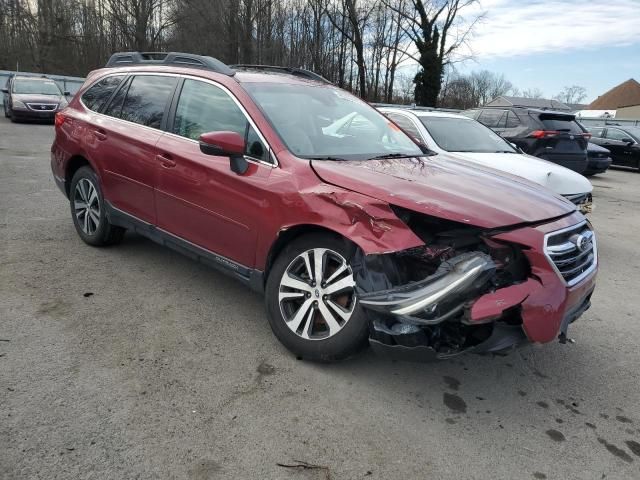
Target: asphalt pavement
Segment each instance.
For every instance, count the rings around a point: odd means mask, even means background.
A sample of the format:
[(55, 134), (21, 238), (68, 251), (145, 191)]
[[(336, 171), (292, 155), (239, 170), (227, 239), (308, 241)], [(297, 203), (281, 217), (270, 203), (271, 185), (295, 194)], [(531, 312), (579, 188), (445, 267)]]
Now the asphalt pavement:
[(121, 246), (99, 249), (83, 244), (73, 228), (68, 203), (52, 181), (48, 152), (54, 134), (52, 125), (12, 124), (3, 118), (0, 122), (0, 478), (5, 479), (504, 479), (640, 479), (640, 173), (615, 169), (594, 178), (595, 212), (590, 216), (597, 232), (601, 266), (592, 308), (569, 330), (575, 344), (555, 343), (523, 349), (504, 357), (469, 355), (433, 364), (393, 362), (367, 351), (351, 360), (329, 366), (298, 361), (272, 336), (261, 298), (232, 279), (135, 235), (127, 234)]

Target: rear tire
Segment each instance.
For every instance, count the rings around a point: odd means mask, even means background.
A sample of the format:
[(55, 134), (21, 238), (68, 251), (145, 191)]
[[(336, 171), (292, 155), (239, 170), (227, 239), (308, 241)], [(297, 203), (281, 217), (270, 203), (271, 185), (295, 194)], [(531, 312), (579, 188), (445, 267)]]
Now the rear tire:
[(93, 246), (104, 246), (116, 244), (122, 241), (125, 231), (122, 227), (111, 225), (107, 217), (105, 205), (98, 177), (94, 171), (89, 166), (84, 166), (77, 170), (72, 179), (69, 193), (71, 214), (77, 233), (84, 242)]
[(299, 357), (313, 361), (328, 362), (344, 359), (356, 353), (367, 345), (369, 319), (358, 303), (350, 262), (356, 250), (355, 246), (337, 235), (320, 233), (307, 235), (296, 239), (282, 251), (275, 261), (268, 276), (265, 299), (269, 322), (276, 337), (293, 353)]
[(6, 104), (5, 102), (3, 106), (4, 114), (5, 118), (10, 118), (10, 115)]

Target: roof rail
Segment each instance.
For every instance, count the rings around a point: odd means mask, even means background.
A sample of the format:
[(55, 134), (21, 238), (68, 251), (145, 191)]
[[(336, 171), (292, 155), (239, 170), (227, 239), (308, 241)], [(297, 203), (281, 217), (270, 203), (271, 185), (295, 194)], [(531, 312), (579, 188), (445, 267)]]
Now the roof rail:
[(296, 76), (331, 84), (331, 82), (322, 76), (312, 71), (300, 68), (279, 66), (244, 64), (229, 65), (230, 67), (236, 70), (254, 70), (263, 71), (284, 72)]
[(130, 65), (152, 65), (175, 66), (204, 69), (230, 76), (235, 75), (235, 71), (222, 62), (212, 57), (187, 53), (173, 52), (119, 52), (113, 54), (104, 67), (114, 67)]
[(415, 104), (407, 105), (390, 104), (384, 103), (379, 103), (375, 102), (370, 104), (377, 108), (384, 108), (384, 107), (410, 110), (419, 111), (434, 112), (453, 113), (459, 113), (463, 110), (459, 109), (447, 108), (431, 107), (419, 106)]

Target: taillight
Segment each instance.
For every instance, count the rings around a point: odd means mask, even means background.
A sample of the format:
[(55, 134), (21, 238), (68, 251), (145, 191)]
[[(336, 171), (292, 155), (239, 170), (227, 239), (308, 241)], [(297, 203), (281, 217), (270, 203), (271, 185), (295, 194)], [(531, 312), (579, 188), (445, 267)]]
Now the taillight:
[(540, 139), (538, 138), (552, 137), (557, 135), (561, 132), (556, 131), (546, 130), (536, 130), (530, 133), (529, 137)]
[(60, 112), (59, 112), (55, 114), (55, 118), (54, 121), (55, 127), (59, 127), (66, 121), (67, 117), (66, 115)]

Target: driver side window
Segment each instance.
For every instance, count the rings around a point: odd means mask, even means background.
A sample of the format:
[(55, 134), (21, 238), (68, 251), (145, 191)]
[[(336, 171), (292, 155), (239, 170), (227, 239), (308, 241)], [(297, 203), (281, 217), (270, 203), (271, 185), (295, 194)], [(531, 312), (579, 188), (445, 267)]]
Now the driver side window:
[(629, 135), (619, 130), (611, 128), (607, 130), (606, 137), (608, 139), (619, 141), (621, 141), (626, 138), (629, 138)]
[(220, 88), (208, 83), (189, 79), (185, 79), (176, 109), (174, 121), (171, 129), (172, 133), (197, 141), (201, 134), (214, 131), (234, 131), (244, 137), (246, 144), (245, 155), (264, 161), (269, 161), (268, 150), (241, 110), (228, 94)]

